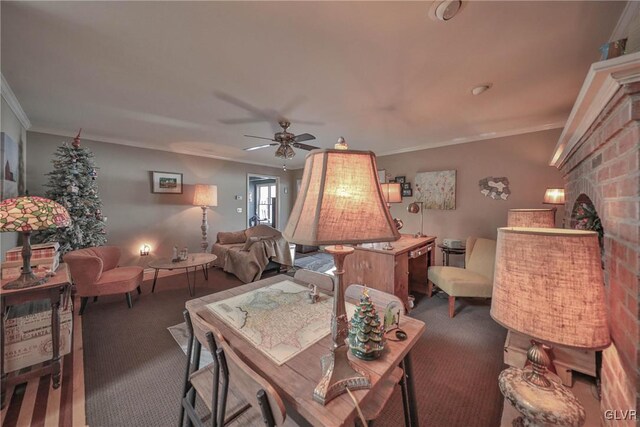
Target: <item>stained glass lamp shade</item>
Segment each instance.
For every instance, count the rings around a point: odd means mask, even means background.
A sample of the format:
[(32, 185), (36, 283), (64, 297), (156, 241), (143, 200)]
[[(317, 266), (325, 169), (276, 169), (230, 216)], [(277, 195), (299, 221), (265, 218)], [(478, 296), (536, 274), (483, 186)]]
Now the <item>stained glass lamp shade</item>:
[(23, 232), (23, 245), (22, 250), (23, 264), (21, 276), (14, 281), (2, 286), (6, 289), (14, 289), (34, 286), (44, 283), (47, 278), (39, 278), (33, 274), (30, 263), (31, 251), (30, 236), (33, 231), (66, 227), (70, 225), (71, 219), (66, 209), (58, 203), (45, 198), (33, 196), (25, 196), (5, 200), (0, 203), (0, 232)]

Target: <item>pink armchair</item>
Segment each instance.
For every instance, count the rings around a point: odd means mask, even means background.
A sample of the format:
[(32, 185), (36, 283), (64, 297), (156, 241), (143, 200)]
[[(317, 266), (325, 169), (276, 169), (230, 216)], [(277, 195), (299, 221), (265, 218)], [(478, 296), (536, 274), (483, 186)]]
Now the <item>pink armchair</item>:
[(82, 315), (86, 307), (89, 297), (94, 297), (94, 303), (102, 295), (111, 295), (125, 293), (128, 306), (132, 308), (131, 292), (135, 289), (141, 294), (140, 286), (143, 279), (143, 268), (138, 266), (124, 267), (117, 266), (121, 253), (120, 248), (113, 246), (102, 246), (71, 251), (63, 256), (64, 262), (68, 264), (77, 295), (81, 298), (81, 306), (79, 314)]

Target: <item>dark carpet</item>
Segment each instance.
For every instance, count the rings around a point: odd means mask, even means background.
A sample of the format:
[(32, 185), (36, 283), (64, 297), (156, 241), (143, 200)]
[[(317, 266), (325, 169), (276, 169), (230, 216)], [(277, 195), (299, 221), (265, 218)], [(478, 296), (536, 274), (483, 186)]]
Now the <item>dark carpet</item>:
[[(184, 274), (159, 279), (155, 294), (150, 294), (151, 282), (144, 282), (142, 295), (134, 298), (134, 307), (128, 310), (124, 297), (101, 297), (97, 303), (89, 303), (83, 318), (87, 422), (91, 426), (175, 426), (178, 422), (179, 401), (186, 357), (166, 328), (183, 321), (182, 314), (185, 301), (189, 299)], [(503, 347), (506, 331), (490, 319), (488, 303), (472, 300), (460, 302), (457, 317), (449, 320), (446, 299), (435, 297), (419, 299), (411, 315), (426, 322), (427, 330), (412, 352), (420, 420), (423, 426), (447, 426), (484, 427), (499, 426), (503, 401), (497, 385), (498, 374), (502, 368)], [(201, 296), (242, 284), (236, 278), (217, 269), (211, 269), (207, 285), (199, 271), (196, 296)], [(376, 426), (397, 426), (403, 423), (400, 392), (396, 391)]]

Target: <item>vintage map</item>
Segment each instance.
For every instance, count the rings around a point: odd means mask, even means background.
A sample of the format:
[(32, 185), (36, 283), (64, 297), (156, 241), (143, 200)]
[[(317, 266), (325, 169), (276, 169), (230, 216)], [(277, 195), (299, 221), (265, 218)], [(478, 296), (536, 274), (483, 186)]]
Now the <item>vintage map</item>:
[[(330, 327), (333, 298), (321, 293), (319, 301), (313, 305), (308, 303), (308, 288), (286, 280), (276, 284), (207, 305), (210, 310), (237, 331), (277, 364), (281, 365), (330, 333)], [(351, 305), (347, 303), (347, 313), (353, 313)]]

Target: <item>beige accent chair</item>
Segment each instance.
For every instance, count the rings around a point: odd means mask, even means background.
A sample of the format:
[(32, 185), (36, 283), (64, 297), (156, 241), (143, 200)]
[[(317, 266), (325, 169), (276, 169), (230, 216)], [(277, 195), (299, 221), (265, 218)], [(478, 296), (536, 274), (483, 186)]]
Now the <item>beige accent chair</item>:
[(496, 248), (496, 241), (482, 238), (469, 237), (466, 242), (465, 268), (445, 266), (433, 266), (428, 268), (428, 297), (432, 296), (433, 284), (449, 295), (449, 315), (452, 319), (455, 314), (455, 297), (472, 297), (491, 298), (492, 294)]

